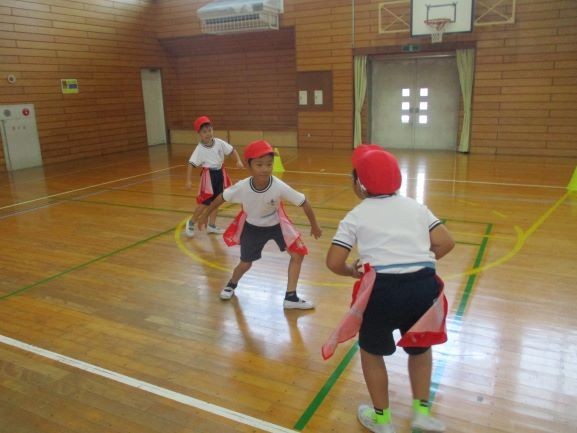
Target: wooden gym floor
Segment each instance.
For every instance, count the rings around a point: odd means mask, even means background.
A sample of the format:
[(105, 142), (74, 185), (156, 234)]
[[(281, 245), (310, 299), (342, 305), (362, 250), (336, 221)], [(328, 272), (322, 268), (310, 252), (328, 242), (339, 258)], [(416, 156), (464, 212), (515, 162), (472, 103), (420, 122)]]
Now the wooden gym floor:
[[(314, 312), (282, 311), (287, 257), (268, 244), (264, 258), (245, 275), (232, 302), (220, 302), (218, 294), (238, 259), (238, 248), (226, 248), (221, 238), (202, 234), (190, 240), (181, 235), (183, 222), (193, 209), (195, 191), (184, 190), (186, 162), (193, 147), (176, 145), (0, 175), (0, 433), (127, 433), (330, 432), (363, 433), (355, 417), (357, 404), (369, 401), (362, 376), (355, 340), (342, 345), (328, 363), (322, 360), (319, 349), (347, 307), (353, 280), (331, 275), (324, 266), (324, 257), (339, 220), (357, 203), (350, 189), (350, 152), (280, 149), (286, 171), (282, 178), (308, 196), (325, 231), (320, 241), (310, 238), (303, 211), (289, 206), (288, 213), (302, 229), (310, 252), (303, 265), (299, 292), (319, 305)], [(404, 174), (404, 193), (427, 204), (447, 225), (458, 243), (454, 252), (440, 262), (439, 271), (446, 281), (450, 306), (448, 343), (435, 349), (432, 397), (434, 413), (446, 422), (449, 432), (577, 432), (577, 265), (577, 194), (565, 190), (577, 160), (399, 151), (398, 155)], [(409, 431), (410, 397), (405, 355), (400, 351), (388, 359), (393, 418), (399, 432)], [(239, 208), (225, 205), (219, 215), (220, 225), (225, 225)], [(233, 181), (247, 176), (245, 171), (229, 169)]]

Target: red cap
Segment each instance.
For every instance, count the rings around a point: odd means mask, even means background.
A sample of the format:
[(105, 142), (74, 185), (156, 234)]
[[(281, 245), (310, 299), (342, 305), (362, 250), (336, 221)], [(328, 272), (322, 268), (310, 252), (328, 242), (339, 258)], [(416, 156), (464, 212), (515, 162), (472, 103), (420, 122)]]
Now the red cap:
[(360, 182), (366, 189), (368, 193), (373, 195), (392, 194), (400, 188), (402, 179), (397, 160), (392, 154), (386, 151), (379, 146), (373, 145), (361, 145), (353, 152), (352, 161)]
[(247, 161), (251, 159), (259, 158), (263, 156), (274, 152), (273, 148), (267, 141), (263, 140), (259, 140), (250, 143), (244, 150), (244, 159)]
[(198, 133), (203, 125), (208, 123), (209, 124), (213, 123), (209, 120), (211, 119), (206, 116), (200, 116), (193, 123), (195, 131)]
[(362, 144), (355, 148), (352, 155), (352, 162), (353, 168), (356, 168), (356, 163), (359, 157), (363, 155), (365, 153), (369, 151), (374, 150), (383, 151), (384, 149), (380, 146), (376, 144)]

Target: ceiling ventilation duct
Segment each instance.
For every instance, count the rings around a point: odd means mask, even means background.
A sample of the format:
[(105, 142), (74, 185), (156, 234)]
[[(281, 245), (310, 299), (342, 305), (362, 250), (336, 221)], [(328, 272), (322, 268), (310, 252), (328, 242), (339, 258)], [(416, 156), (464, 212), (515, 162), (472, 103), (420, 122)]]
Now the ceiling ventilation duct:
[(202, 33), (219, 34), (279, 29), (279, 14), (283, 12), (283, 0), (215, 0), (210, 3), (198, 9), (197, 14), (202, 23)]

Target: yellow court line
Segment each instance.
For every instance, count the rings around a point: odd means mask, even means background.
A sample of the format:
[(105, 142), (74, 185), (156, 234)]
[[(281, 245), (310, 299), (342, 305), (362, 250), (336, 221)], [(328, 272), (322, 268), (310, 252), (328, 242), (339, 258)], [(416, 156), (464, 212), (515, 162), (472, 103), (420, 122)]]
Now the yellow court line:
[(215, 262), (206, 260), (190, 251), (184, 243), (181, 238), (181, 234), (188, 219), (188, 216), (179, 223), (175, 229), (174, 234), (174, 238), (176, 243), (180, 250), (195, 261), (212, 268), (225, 272), (230, 272), (230, 268), (224, 267), (219, 265)]
[[(225, 272), (230, 273), (231, 269), (228, 267), (224, 267), (213, 261), (207, 260), (189, 250), (181, 238), (181, 234), (188, 218), (184, 218), (177, 226), (174, 232), (174, 239), (179, 249), (186, 255), (192, 259), (208, 267)], [(300, 283), (313, 286), (334, 287), (352, 287), (352, 284), (318, 282), (299, 279)]]
[(502, 257), (483, 266), (473, 268), (466, 272), (447, 276), (446, 279), (456, 278), (462, 276), (474, 275), (500, 265), (506, 262), (515, 256), (523, 247), (530, 236), (534, 234), (537, 229), (546, 221), (569, 196), (571, 192), (567, 191), (561, 198), (542, 215), (534, 223), (527, 231), (523, 231), (519, 226), (515, 225), (514, 227), (517, 234), (517, 240), (512, 250)]
[(147, 175), (156, 173), (168, 170), (179, 167), (183, 167), (185, 165), (177, 165), (166, 168), (140, 174), (118, 179), (97, 184), (85, 187), (50, 195), (44, 196), (29, 200), (12, 204), (6, 206), (0, 207), (0, 210), (7, 209), (31, 203), (38, 201), (60, 196), (63, 195), (77, 192), (113, 183)]
[(492, 213), (504, 219), (508, 218), (507, 217), (506, 215), (502, 213), (495, 210), (493, 210)]
[(450, 233), (456, 235), (461, 235), (468, 236), (485, 238), (490, 239), (499, 239), (508, 240), (515, 239), (515, 237), (511, 235), (488, 235), (479, 233), (467, 232), (450, 230)]

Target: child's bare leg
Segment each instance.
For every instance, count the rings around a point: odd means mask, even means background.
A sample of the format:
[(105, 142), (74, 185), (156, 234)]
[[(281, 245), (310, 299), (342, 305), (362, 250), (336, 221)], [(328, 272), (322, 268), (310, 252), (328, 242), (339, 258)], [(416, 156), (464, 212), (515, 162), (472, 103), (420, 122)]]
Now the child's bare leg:
[(438, 420), (430, 416), (429, 398), (432, 368), (432, 351), (430, 348), (425, 352), (418, 355), (409, 355), (408, 367), (413, 397), (413, 419), (411, 425), (412, 429), (434, 432), (443, 432), (445, 428), (444, 424)]
[(199, 204), (194, 211), (192, 216), (190, 219), (190, 220), (192, 223), (196, 222), (196, 221), (202, 212), (207, 206), (202, 204)]
[(288, 269), (287, 289), (286, 292), (289, 293), (294, 292), (296, 296), (296, 293), (298, 281), (300, 274), (301, 267), (304, 257), (304, 256), (294, 252), (289, 252), (290, 258)]
[(218, 210), (216, 209), (212, 211), (209, 216), (209, 223), (211, 226), (215, 226), (216, 224), (217, 212)]
[(231, 299), (233, 295), (239, 281), (242, 277), (252, 266), (252, 262), (245, 262), (241, 260), (235, 268), (234, 267), (233, 273), (229, 281), (225, 287), (221, 292), (219, 296), (223, 300), (227, 300)]
[(198, 205), (194, 211), (191, 217), (187, 220), (185, 230), (186, 235), (191, 239), (194, 235), (195, 230), (194, 226), (196, 221), (200, 215), (201, 213), (206, 207), (205, 205)]
[(231, 282), (236, 285), (245, 273), (251, 268), (252, 264), (252, 262), (245, 262), (241, 260), (238, 264), (233, 271), (232, 278), (231, 276), (230, 282)]
[(378, 355), (371, 354), (360, 348), (362, 369), (366, 384), (374, 407), (377, 408), (386, 410), (389, 406), (388, 383), (388, 376), (383, 357)]
[(288, 270), (287, 289), (283, 305), (284, 309), (299, 309), (306, 310), (315, 308), (315, 304), (298, 297), (296, 291), (302, 263), (304, 258), (304, 256), (294, 252), (289, 251), (290, 259)]
[(409, 355), (408, 362), (408, 368), (411, 385), (413, 399), (428, 401), (429, 399), (431, 381), (432, 367), (432, 350), (430, 349), (423, 353), (418, 355)]

